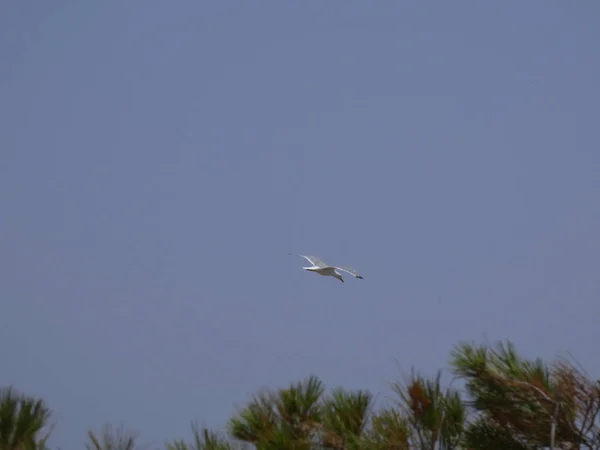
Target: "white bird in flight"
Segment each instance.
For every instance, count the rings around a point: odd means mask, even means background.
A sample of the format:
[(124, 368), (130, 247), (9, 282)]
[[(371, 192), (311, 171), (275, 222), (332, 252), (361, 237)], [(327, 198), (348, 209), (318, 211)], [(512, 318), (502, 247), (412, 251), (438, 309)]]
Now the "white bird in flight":
[[(304, 258), (309, 261), (313, 265), (310, 267), (303, 267), (303, 269), (309, 271), (317, 273), (324, 276), (332, 276), (338, 279), (342, 282), (344, 282), (342, 275), (338, 271), (338, 270), (349, 273), (356, 278), (361, 279), (365, 279), (352, 268), (348, 267), (343, 267), (331, 266), (325, 263), (319, 258), (315, 256), (297, 254), (297, 256)], [(290, 252), (289, 255), (293, 255)]]

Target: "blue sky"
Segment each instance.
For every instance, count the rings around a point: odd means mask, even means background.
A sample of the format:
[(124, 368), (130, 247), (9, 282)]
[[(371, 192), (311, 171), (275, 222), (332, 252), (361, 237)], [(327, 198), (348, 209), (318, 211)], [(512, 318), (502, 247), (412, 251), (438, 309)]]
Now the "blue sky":
[[(81, 448), (88, 428), (98, 429), (106, 420), (140, 430), (142, 440), (160, 445), (167, 438), (190, 437), (189, 422), (195, 418), (217, 428), (260, 386), (279, 387), (315, 372), (330, 386), (363, 387), (384, 394), (401, 367), (431, 373), (447, 364), (449, 351), (459, 340), (512, 339), (527, 356), (549, 357), (571, 351), (591, 373), (600, 374), (597, 358), (600, 243), (600, 84), (598, 3), (550, 1), (510, 2), (198, 2), (194, 1), (94, 2), (5, 2), (0, 9), (0, 279), (0, 352), (3, 361), (0, 382), (45, 397), (57, 414), (52, 444), (65, 450)], [(341, 282), (301, 271), (302, 261), (287, 252), (317, 254), (329, 263), (355, 266), (366, 279)]]

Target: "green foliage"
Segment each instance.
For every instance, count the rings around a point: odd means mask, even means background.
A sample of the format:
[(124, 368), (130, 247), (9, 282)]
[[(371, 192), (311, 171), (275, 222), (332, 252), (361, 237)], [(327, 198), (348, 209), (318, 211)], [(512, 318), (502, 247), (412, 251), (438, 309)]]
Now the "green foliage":
[(111, 424), (105, 424), (97, 436), (92, 430), (88, 430), (88, 441), (85, 445), (87, 450), (135, 450), (139, 448), (137, 441), (138, 435), (135, 431), (126, 430), (122, 425), (114, 431)]
[(393, 383), (392, 388), (399, 398), (397, 404), (411, 428), (410, 440), (412, 447), (422, 450), (447, 450), (459, 448), (466, 418), (466, 411), (458, 392), (451, 389), (443, 390), (440, 383), (441, 377), (441, 371), (431, 380), (413, 372), (409, 380), (402, 383)]
[(35, 397), (23, 395), (15, 391), (10, 387), (0, 388), (0, 450), (43, 450), (50, 435), (51, 430), (44, 431), (47, 427), (51, 415), (50, 411), (43, 400)]
[(451, 366), (454, 373), (464, 380), (468, 398), (464, 402), (472, 408), (475, 419), (468, 426), (465, 433), (466, 446), (475, 449), (539, 449), (551, 447), (568, 448), (600, 448), (598, 420), (600, 409), (600, 397), (597, 384), (592, 382), (578, 369), (565, 361), (560, 360), (551, 365), (544, 364), (541, 360), (526, 360), (517, 353), (514, 346), (510, 342), (498, 344), (492, 348), (461, 343), (452, 352)]
[(193, 442), (187, 444), (183, 439), (173, 441), (167, 444), (167, 450), (233, 450), (234, 447), (225, 439), (221, 437), (215, 432), (204, 427), (200, 427), (196, 423), (192, 423)]
[(321, 406), (319, 402), (324, 391), (324, 386), (321, 380), (314, 376), (310, 376), (304, 381), (290, 385), (288, 389), (279, 389), (273, 398), (273, 403), (280, 423), (285, 424), (291, 435), (293, 440), (304, 440), (310, 437), (320, 422), (322, 411)]
[(410, 443), (412, 435), (412, 430), (407, 418), (394, 408), (385, 408), (380, 411), (373, 414), (371, 418), (371, 426), (362, 439), (365, 444), (365, 448), (376, 450), (382, 449), (397, 450), (408, 450), (410, 447)]
[(260, 449), (268, 449), (274, 445), (284, 449), (291, 445), (299, 450), (309, 448), (319, 427), (322, 411), (320, 400), (324, 390), (323, 383), (316, 376), (311, 376), (302, 382), (292, 384), (286, 389), (280, 389), (275, 392), (265, 391), (258, 394), (234, 417), (229, 422), (228, 427), (230, 434), (239, 440), (254, 444)]
[[(464, 383), (464, 395), (454, 388), (443, 388), (439, 371), (431, 379), (413, 371), (410, 377), (391, 384), (394, 400), (376, 409), (373, 397), (368, 391), (336, 388), (326, 392), (323, 382), (314, 375), (285, 388), (260, 391), (228, 421), (228, 437), (192, 423), (193, 438), (190, 443), (182, 439), (166, 442), (166, 450), (231, 450), (235, 449), (278, 450), (504, 450), (580, 449), (600, 450), (600, 383), (592, 380), (578, 367), (560, 358), (548, 365), (539, 359), (529, 360), (521, 357), (511, 342), (489, 347), (461, 343), (451, 353), (451, 369), (454, 375)], [(42, 400), (17, 394), (10, 388), (0, 389), (0, 450), (45, 450), (49, 432), (44, 433), (51, 414)], [(87, 450), (138, 450), (137, 434), (124, 431), (122, 427), (115, 431), (107, 424), (97, 435), (93, 431), (88, 432)]]
[(353, 392), (339, 388), (333, 390), (329, 396), (322, 401), (322, 428), (321, 437), (322, 445), (326, 448), (338, 449), (349, 448), (356, 448), (361, 444), (363, 433), (368, 422), (373, 398), (369, 392), (360, 390)]

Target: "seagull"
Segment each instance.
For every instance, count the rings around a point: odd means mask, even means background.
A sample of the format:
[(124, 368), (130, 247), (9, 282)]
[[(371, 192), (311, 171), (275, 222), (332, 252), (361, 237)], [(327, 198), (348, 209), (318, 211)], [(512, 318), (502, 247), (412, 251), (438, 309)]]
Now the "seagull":
[[(365, 279), (352, 268), (348, 267), (343, 267), (331, 266), (325, 263), (318, 257), (314, 256), (297, 254), (297, 256), (304, 258), (309, 261), (312, 265), (311, 267), (303, 267), (303, 269), (309, 271), (317, 273), (324, 276), (332, 276), (338, 279), (342, 282), (344, 282), (342, 275), (337, 271), (339, 270), (350, 274), (356, 278), (361, 279)], [(293, 255), (290, 252), (289, 255)]]

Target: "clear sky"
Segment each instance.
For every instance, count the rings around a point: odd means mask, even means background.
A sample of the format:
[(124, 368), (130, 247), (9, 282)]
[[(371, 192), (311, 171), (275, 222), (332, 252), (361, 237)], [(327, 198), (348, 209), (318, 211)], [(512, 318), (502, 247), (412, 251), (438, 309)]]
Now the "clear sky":
[[(161, 445), (166, 438), (190, 437), (189, 421), (197, 419), (217, 428), (261, 386), (280, 387), (315, 372), (328, 386), (361, 387), (385, 394), (400, 365), (407, 371), (414, 365), (428, 375), (447, 365), (449, 352), (459, 340), (512, 339), (527, 356), (551, 357), (571, 351), (589, 371), (599, 377), (600, 221), (600, 2), (530, 1), (526, 2), (204, 1), (20, 1), (0, 5), (0, 333), (1, 383), (46, 398), (58, 422), (51, 445), (67, 450), (81, 448), (88, 428), (98, 429), (106, 420), (140, 430), (142, 441)], [(355, 266), (366, 279), (339, 281), (302, 271), (305, 262), (287, 252), (319, 255), (328, 263)]]

